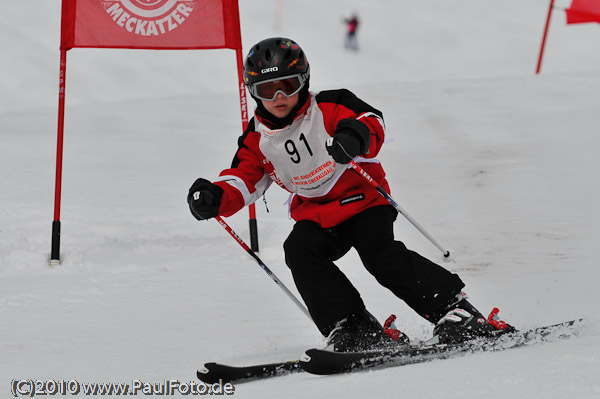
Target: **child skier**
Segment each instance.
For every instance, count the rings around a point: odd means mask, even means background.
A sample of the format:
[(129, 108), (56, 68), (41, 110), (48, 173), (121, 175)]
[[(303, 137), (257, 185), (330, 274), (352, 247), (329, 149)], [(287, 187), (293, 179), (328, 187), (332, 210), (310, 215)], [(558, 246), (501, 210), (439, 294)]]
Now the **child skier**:
[(295, 283), (316, 325), (334, 351), (351, 351), (371, 349), (397, 344), (374, 317), (367, 311), (358, 291), (334, 263), (352, 248), (357, 251), (364, 266), (377, 280), (424, 318), (435, 324), (434, 335), (441, 342), (459, 342), (477, 337), (497, 334), (510, 330), (495, 320), (488, 320), (468, 302), (462, 291), (464, 285), (459, 277), (394, 240), (393, 227), (398, 212), (366, 180), (347, 166), (352, 158), (389, 193), (389, 188), (383, 168), (376, 157), (384, 141), (385, 126), (381, 112), (361, 100), (346, 89), (309, 92), (310, 69), (307, 58), (298, 44), (287, 38), (269, 38), (254, 45), (245, 60), (243, 74), (248, 91), (257, 103), (255, 115), (238, 141), (238, 148), (230, 168), (224, 170), (214, 182), (199, 177), (189, 189), (187, 200), (192, 214), (199, 220), (230, 216), (258, 199), (273, 182), (292, 193), (290, 212), (296, 223), (284, 244), (285, 260), (292, 273)]
[(347, 26), (347, 30), (345, 40), (345, 47), (354, 50), (358, 50), (358, 45), (356, 35), (359, 24), (359, 20), (357, 14), (353, 12), (352, 16), (344, 21)]

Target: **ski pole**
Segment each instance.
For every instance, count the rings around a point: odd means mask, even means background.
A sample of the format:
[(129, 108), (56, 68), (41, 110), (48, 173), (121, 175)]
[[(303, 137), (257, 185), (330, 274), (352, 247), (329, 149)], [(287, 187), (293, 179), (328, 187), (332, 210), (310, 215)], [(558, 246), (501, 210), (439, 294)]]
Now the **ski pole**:
[(443, 260), (448, 261), (450, 260), (450, 252), (444, 249), (434, 238), (393, 199), (368, 173), (353, 160), (350, 160), (349, 165), (364, 178), (369, 182), (371, 186), (377, 190), (385, 199), (417, 229), (437, 248), (443, 253)]
[(258, 256), (242, 239), (222, 218), (217, 216), (216, 219), (221, 226), (235, 239), (238, 243), (258, 264), (267, 274), (284, 292), (296, 305), (312, 322), (312, 318), (306, 308), (283, 283), (277, 277), (266, 265)]

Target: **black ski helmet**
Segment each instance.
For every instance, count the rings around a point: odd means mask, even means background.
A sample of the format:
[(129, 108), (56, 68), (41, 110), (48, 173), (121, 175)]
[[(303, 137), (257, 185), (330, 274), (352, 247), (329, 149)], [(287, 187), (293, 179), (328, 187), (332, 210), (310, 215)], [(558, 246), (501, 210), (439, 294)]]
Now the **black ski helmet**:
[(250, 50), (244, 62), (243, 69), (244, 82), (247, 86), (251, 86), (255, 83), (280, 77), (290, 76), (296, 74), (303, 74), (307, 86), (310, 75), (309, 64), (301, 47), (294, 41), (290, 39), (279, 37), (274, 37), (263, 40), (253, 46)]

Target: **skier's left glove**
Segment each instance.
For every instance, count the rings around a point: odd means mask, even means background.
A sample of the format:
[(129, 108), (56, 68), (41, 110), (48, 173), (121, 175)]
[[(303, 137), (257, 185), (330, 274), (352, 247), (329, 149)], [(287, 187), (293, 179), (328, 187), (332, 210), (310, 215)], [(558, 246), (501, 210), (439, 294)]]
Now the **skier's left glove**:
[(189, 190), (187, 199), (192, 215), (198, 220), (206, 220), (218, 216), (221, 199), (224, 190), (219, 186), (212, 183), (208, 180), (199, 177), (193, 184)]
[(370, 130), (364, 123), (352, 118), (339, 120), (334, 134), (331, 138), (327, 140), (326, 147), (327, 151), (337, 163), (346, 164), (355, 157), (363, 154), (369, 149), (370, 141)]

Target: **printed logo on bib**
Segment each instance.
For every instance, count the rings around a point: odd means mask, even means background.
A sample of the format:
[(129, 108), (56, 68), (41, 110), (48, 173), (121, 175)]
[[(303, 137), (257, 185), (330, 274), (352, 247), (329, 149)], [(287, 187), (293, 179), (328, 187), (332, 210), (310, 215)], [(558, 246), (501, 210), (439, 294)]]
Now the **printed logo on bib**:
[(288, 131), (289, 129), (290, 128), (286, 127), (282, 129), (276, 129), (272, 130), (265, 127), (261, 124), (260, 127), (260, 131), (261, 135), (265, 138), (270, 139), (276, 136), (280, 133), (284, 131)]
[(296, 186), (303, 186), (312, 185), (327, 177), (332, 174), (335, 170), (334, 166), (336, 166), (332, 160), (328, 160), (327, 162), (321, 165), (309, 173), (304, 175), (298, 176), (294, 176), (292, 179), (292, 184)]
[(343, 206), (354, 202), (361, 201), (365, 199), (365, 195), (362, 193), (354, 195), (353, 195), (339, 200), (341, 206)]
[(133, 34), (144, 36), (158, 36), (169, 33), (184, 23), (193, 11), (196, 1), (173, 0), (110, 0), (103, 1), (104, 9), (117, 25)]

